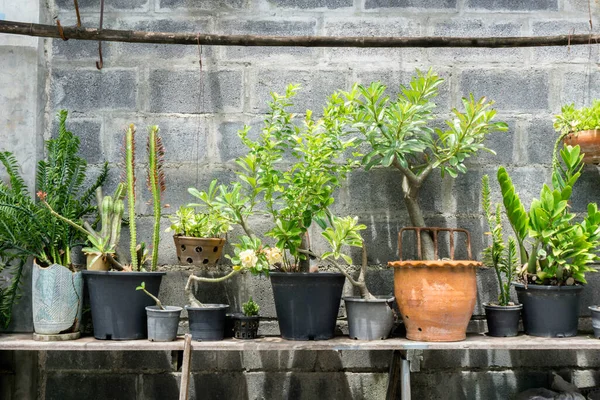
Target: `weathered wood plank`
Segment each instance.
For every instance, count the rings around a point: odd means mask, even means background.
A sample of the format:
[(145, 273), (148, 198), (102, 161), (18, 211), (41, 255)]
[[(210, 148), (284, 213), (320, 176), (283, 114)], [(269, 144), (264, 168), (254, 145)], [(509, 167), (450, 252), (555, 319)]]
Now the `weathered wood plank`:
[[(536, 350), (558, 350), (577, 349), (600, 350), (600, 341), (589, 335), (581, 335), (570, 338), (541, 338), (522, 335), (511, 338), (494, 338), (476, 334), (468, 336), (466, 340), (461, 342), (420, 342), (397, 338), (378, 341), (363, 341), (353, 340), (347, 337), (337, 337), (331, 340), (319, 341), (293, 341), (285, 340), (279, 337), (265, 337), (254, 340), (241, 340), (231, 339), (214, 342), (192, 342), (193, 350), (238, 351), (251, 350), (257, 351), (280, 350), (323, 350), (336, 351), (359, 350), (408, 350), (412, 349), (431, 350), (475, 349)], [(129, 341), (103, 341), (88, 337), (66, 342), (39, 342), (32, 340), (32, 334), (0, 334), (0, 350), (48, 350), (81, 351), (116, 351), (139, 350), (157, 351), (170, 350), (183, 350), (184, 342), (182, 336), (173, 342), (160, 343), (145, 340)]]

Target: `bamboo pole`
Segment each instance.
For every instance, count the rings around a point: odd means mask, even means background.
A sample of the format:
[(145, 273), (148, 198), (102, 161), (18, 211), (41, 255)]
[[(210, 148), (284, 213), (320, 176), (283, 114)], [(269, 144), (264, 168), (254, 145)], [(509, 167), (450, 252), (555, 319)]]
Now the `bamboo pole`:
[[(348, 47), (371, 48), (403, 48), (414, 47), (425, 48), (438, 47), (486, 48), (529, 47), (583, 45), (597, 43), (600, 39), (600, 34), (590, 34), (518, 37), (340, 37), (318, 36), (267, 36), (245, 35), (222, 35), (198, 33), (151, 32), (86, 28), (78, 28), (74, 26), (63, 27), (64, 37), (68, 39), (119, 42), (164, 44), (231, 46), (275, 46), (298, 47)], [(61, 38), (58, 27), (54, 25), (50, 25), (9, 21), (0, 21), (0, 33), (53, 38)]]

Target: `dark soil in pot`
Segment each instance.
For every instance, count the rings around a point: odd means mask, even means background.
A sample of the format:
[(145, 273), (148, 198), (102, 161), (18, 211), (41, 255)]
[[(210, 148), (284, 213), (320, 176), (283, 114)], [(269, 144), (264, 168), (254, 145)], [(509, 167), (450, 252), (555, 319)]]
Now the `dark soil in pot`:
[(366, 300), (359, 297), (344, 297), (348, 320), (349, 336), (351, 338), (361, 340), (375, 340), (386, 339), (389, 335), (394, 324), (394, 313), (391, 306), (394, 301), (394, 297), (385, 296), (374, 300)]
[(243, 315), (239, 316), (236, 316), (234, 320), (234, 337), (237, 339), (255, 339), (258, 335), (258, 330), (259, 326), (260, 318), (259, 316), (248, 316)]
[(146, 307), (154, 305), (154, 301), (141, 291), (135, 289), (144, 281), (146, 289), (154, 295), (158, 296), (161, 281), (166, 272), (137, 272), (97, 271), (82, 271), (89, 292), (94, 334), (95, 339), (131, 340), (147, 338), (147, 324)]
[(528, 335), (546, 337), (566, 337), (575, 336), (577, 332), (581, 293), (584, 287), (580, 285), (570, 286), (552, 286), (528, 284), (526, 289), (524, 284), (514, 283), (519, 302), (523, 305), (522, 313), (524, 329)]
[(521, 304), (503, 306), (492, 304), (484, 303), (485, 310), (488, 329), (487, 335), (495, 337), (512, 337), (518, 335), (518, 328), (521, 311), (523, 307)]
[(165, 310), (161, 310), (158, 306), (146, 306), (148, 330), (148, 340), (153, 341), (164, 342), (176, 340), (180, 316), (182, 309), (181, 307), (173, 306), (164, 306)]
[(285, 339), (294, 340), (326, 340), (334, 336), (337, 319), (345, 277), (340, 273), (293, 273), (271, 272), (270, 277), (274, 295), (275, 304), (281, 336)]
[(189, 328), (192, 336), (192, 340), (205, 341), (216, 341), (223, 340), (225, 327), (225, 314), (230, 305), (218, 304), (204, 304), (203, 307), (194, 307), (186, 306), (185, 309), (187, 310), (189, 319)]

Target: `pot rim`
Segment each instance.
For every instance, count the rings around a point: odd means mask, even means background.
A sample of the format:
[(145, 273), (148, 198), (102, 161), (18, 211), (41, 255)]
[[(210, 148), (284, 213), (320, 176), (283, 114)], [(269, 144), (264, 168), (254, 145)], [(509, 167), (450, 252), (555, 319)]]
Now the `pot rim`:
[(578, 284), (570, 286), (562, 285), (546, 285), (528, 284), (526, 289), (524, 283), (513, 282), (512, 285), (517, 289), (528, 290), (533, 289), (531, 290), (548, 291), (580, 291), (584, 289), (586, 285)]
[(494, 305), (487, 303), (483, 303), (484, 308), (488, 309), (499, 310), (521, 310), (524, 306), (521, 304), (508, 305), (506, 306)]
[(590, 311), (595, 311), (600, 312), (600, 305), (592, 305), (587, 307), (589, 308), (588, 309), (592, 310)]
[(85, 270), (80, 271), (86, 275), (110, 275), (129, 276), (152, 275), (158, 275), (162, 276), (166, 275), (166, 271), (107, 271), (101, 271)]
[(600, 129), (590, 129), (586, 130), (582, 130), (574, 132), (570, 132), (564, 137), (566, 138), (572, 135), (576, 137), (577, 136), (581, 134), (600, 135)]
[(345, 301), (361, 303), (391, 303), (395, 301), (395, 296), (375, 295), (376, 299), (364, 299), (359, 296), (347, 296), (341, 298)]
[(242, 315), (232, 317), (235, 319), (242, 320), (260, 320), (260, 315), (252, 316), (247, 316), (242, 314)]
[(178, 239), (197, 240), (206, 240), (219, 241), (223, 241), (227, 240), (225, 238), (217, 237), (198, 237), (179, 235), (173, 235), (173, 237)]
[(430, 268), (449, 268), (472, 267), (482, 267), (483, 263), (478, 261), (470, 260), (406, 260), (404, 261), (392, 261), (388, 262), (388, 267), (401, 268), (419, 267)]
[(269, 276), (310, 276), (323, 277), (323, 278), (336, 276), (342, 276), (346, 277), (342, 273), (338, 272), (331, 272), (327, 271), (323, 272), (286, 272), (274, 271), (270, 271)]
[(203, 307), (194, 307), (186, 305), (184, 308), (189, 311), (215, 311), (229, 308), (229, 305), (225, 304), (209, 303), (205, 303)]
[(163, 307), (167, 308), (164, 310), (159, 309), (158, 306), (154, 305), (155, 306), (149, 306), (145, 307), (145, 311), (149, 311), (161, 313), (169, 313), (180, 312), (184, 309), (183, 308), (178, 306), (172, 306), (164, 305)]

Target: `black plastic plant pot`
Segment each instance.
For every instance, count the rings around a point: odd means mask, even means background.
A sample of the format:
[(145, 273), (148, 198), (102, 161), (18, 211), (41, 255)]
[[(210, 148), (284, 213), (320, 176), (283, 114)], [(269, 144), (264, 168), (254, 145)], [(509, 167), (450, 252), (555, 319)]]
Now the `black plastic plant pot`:
[(290, 340), (324, 340), (332, 338), (335, 332), (336, 320), (338, 314), (345, 277), (340, 273), (286, 273), (274, 272), (270, 274), (279, 326), (282, 338)]
[[(589, 310), (591, 311), (592, 323), (594, 333), (594, 337), (598, 339), (599, 337), (600, 339), (600, 306), (588, 306)], [(599, 397), (600, 395), (600, 390), (599, 392)]]
[(577, 332), (581, 293), (584, 287), (580, 285), (570, 286), (552, 286), (528, 284), (526, 289), (524, 284), (514, 284), (517, 294), (519, 303), (523, 305), (522, 315), (525, 332), (529, 335), (544, 337), (568, 337), (575, 336)]
[(83, 271), (83, 276), (89, 292), (94, 335), (96, 339), (105, 340), (109, 339), (116, 340), (147, 339), (147, 324), (146, 307), (154, 305), (154, 301), (148, 295), (135, 289), (141, 282), (145, 282), (145, 289), (157, 297), (164, 272), (130, 272), (108, 271)]
[(237, 339), (254, 339), (258, 336), (258, 332), (259, 324), (260, 320), (258, 316), (248, 316), (243, 315), (239, 316), (236, 316), (234, 320), (234, 337)]
[(194, 307), (186, 306), (185, 309), (187, 310), (189, 319), (189, 328), (192, 336), (192, 340), (203, 341), (218, 341), (223, 340), (225, 327), (225, 314), (230, 305), (218, 304), (204, 304), (203, 307)]
[(224, 338), (230, 338), (234, 337), (234, 331), (235, 319), (239, 317), (245, 315), (242, 313), (226, 313), (225, 319)]
[(521, 312), (523, 305), (522, 304), (503, 306), (484, 303), (485, 310), (488, 329), (487, 335), (495, 337), (512, 337), (518, 335), (518, 328)]

